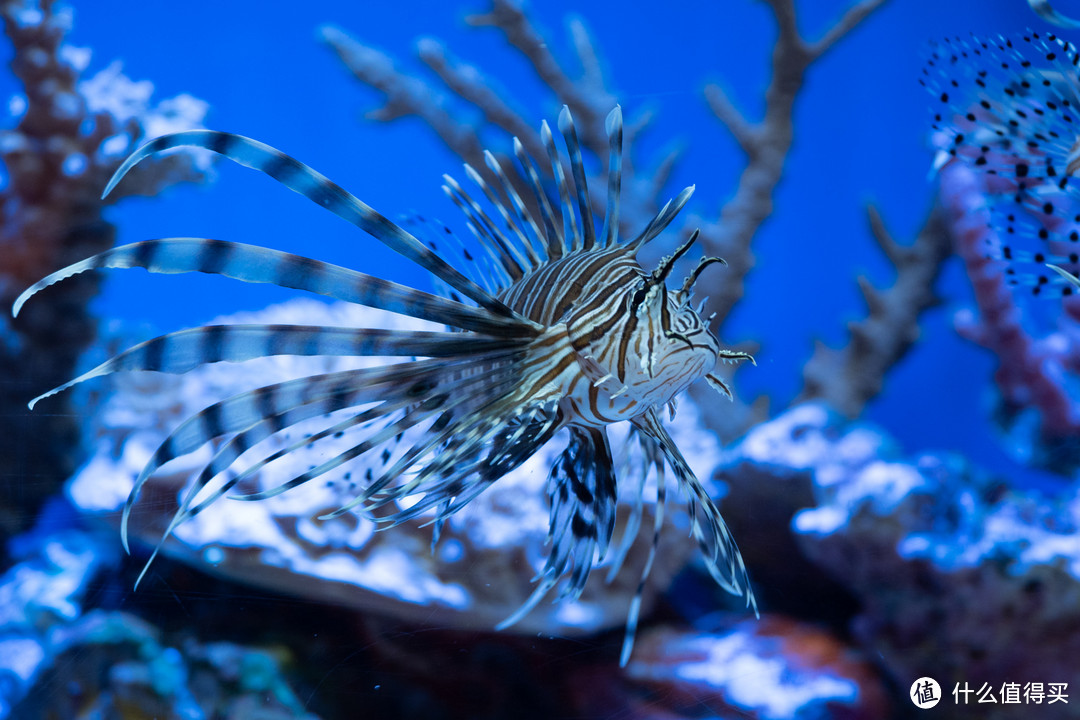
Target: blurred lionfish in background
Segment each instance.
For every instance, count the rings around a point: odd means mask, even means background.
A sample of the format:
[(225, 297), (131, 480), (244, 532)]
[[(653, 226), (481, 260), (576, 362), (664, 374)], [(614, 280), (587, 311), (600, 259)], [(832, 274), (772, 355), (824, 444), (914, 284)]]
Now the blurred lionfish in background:
[[(1073, 295), (1080, 287), (1080, 192), (1076, 177), (1080, 172), (1080, 56), (1075, 45), (1050, 34), (1029, 31), (1018, 37), (947, 39), (934, 46), (920, 81), (935, 97), (933, 128), (938, 132), (939, 166), (958, 157), (984, 176), (991, 200), (992, 231), (986, 253), (1005, 262), (1008, 283), (1029, 288), (1033, 294)], [(1070, 22), (1044, 2), (1029, 0), (1039, 15), (1060, 25)]]
[[(501, 226), (450, 176), (443, 188), (465, 215), (491, 266), (482, 268), (463, 245), (459, 254), (471, 265), (464, 275), (409, 233), (309, 167), (267, 145), (236, 134), (196, 130), (159, 137), (135, 152), (114, 174), (105, 195), (139, 162), (151, 154), (185, 145), (206, 148), (266, 174), (359, 227), (433, 274), (444, 291), (435, 295), (339, 266), (261, 247), (209, 239), (181, 238), (151, 240), (118, 247), (57, 271), (26, 290), (15, 303), (14, 313), (35, 293), (76, 273), (104, 268), (137, 267), (160, 273), (201, 272), (302, 290), (443, 324), (447, 332), (297, 326), (229, 325), (187, 329), (141, 343), (31, 403), (90, 378), (127, 369), (182, 373), (202, 364), (274, 355), (405, 356), (413, 359), (370, 368), (331, 373), (270, 385), (217, 402), (180, 424), (159, 447), (137, 479), (122, 514), (122, 539), (128, 549), (127, 524), (139, 491), (159, 466), (211, 443), (215, 455), (194, 480), (157, 549), (179, 524), (198, 513), (261, 467), (293, 449), (353, 430), (353, 447), (276, 488), (232, 497), (256, 501), (298, 486), (364, 454), (382, 447), (385, 470), (330, 518), (356, 509), (389, 526), (431, 511), (436, 534), (443, 521), (565, 429), (570, 440), (549, 474), (551, 549), (533, 595), (501, 628), (519, 620), (567, 575), (560, 597), (578, 598), (595, 563), (604, 558), (613, 536), (617, 498), (616, 474), (605, 425), (626, 419), (633, 425), (627, 443), (639, 443), (644, 462), (622, 480), (637, 483), (637, 502), (615, 556), (616, 569), (639, 531), (645, 474), (656, 471), (658, 506), (651, 549), (629, 615), (621, 662), (629, 658), (644, 583), (652, 565), (663, 514), (666, 465), (687, 495), (692, 528), (710, 572), (723, 587), (756, 608), (743, 560), (720, 514), (662, 424), (659, 412), (690, 384), (701, 377), (730, 399), (730, 388), (712, 372), (718, 361), (753, 360), (747, 353), (723, 349), (689, 299), (700, 273), (722, 259), (704, 256), (676, 292), (665, 287), (677, 260), (692, 248), (697, 232), (648, 273), (634, 260), (638, 251), (661, 234), (692, 195), (692, 186), (667, 203), (634, 240), (618, 240), (622, 134), (622, 112), (617, 106), (607, 118), (610, 170), (606, 216), (600, 233), (595, 231), (581, 153), (571, 115), (565, 107), (558, 122), (568, 150), (571, 181), (547, 123), (540, 130), (552, 164), (559, 201), (548, 200), (534, 162), (515, 138), (515, 153), (534, 198), (524, 201), (493, 154), (484, 154), (502, 194), (467, 164), (464, 169), (502, 220)], [(344, 409), (353, 414), (228, 478), (196, 503), (196, 495), (262, 440), (304, 421)]]

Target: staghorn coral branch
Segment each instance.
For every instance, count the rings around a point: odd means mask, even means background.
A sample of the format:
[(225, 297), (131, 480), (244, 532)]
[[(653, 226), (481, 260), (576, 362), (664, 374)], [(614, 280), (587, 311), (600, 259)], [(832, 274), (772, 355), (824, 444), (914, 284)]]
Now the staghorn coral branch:
[(388, 122), (407, 116), (417, 116), (427, 124), (454, 153), (475, 166), (482, 167), (482, 146), (474, 129), (461, 123), (438, 103), (427, 84), (398, 71), (389, 57), (357, 41), (341, 29), (331, 26), (325, 26), (320, 29), (320, 37), (337, 55), (342, 62), (357, 79), (385, 94), (385, 101), (382, 107), (369, 113), (371, 119)]
[(932, 290), (942, 263), (951, 254), (951, 241), (942, 211), (934, 208), (912, 245), (902, 246), (893, 239), (876, 209), (870, 205), (868, 213), (871, 230), (880, 247), (896, 269), (897, 279), (888, 289), (876, 288), (864, 276), (857, 279), (869, 310), (867, 318), (849, 325), (850, 341), (845, 348), (835, 350), (818, 343), (813, 355), (804, 367), (804, 387), (796, 402), (818, 399), (824, 400), (841, 413), (853, 418), (859, 415), (867, 402), (880, 392), (886, 371), (906, 354), (919, 335), (919, 314), (938, 303)]
[(794, 104), (803, 84), (806, 71), (810, 65), (888, 0), (864, 0), (853, 6), (816, 42), (807, 42), (799, 33), (794, 0), (767, 0), (778, 26), (778, 36), (772, 57), (772, 75), (765, 93), (765, 109), (763, 119), (755, 123), (749, 122), (718, 85), (706, 87), (706, 98), (717, 117), (726, 127), (747, 155), (748, 162), (740, 177), (735, 195), (722, 209), (719, 222), (707, 232), (702, 228), (702, 240), (708, 253), (725, 257), (730, 266), (724, 283), (713, 291), (711, 307), (717, 312), (720, 325), (743, 294), (743, 280), (755, 262), (749, 246), (758, 229), (772, 211), (772, 195), (781, 177), (793, 136)]
[(712, 84), (706, 86), (704, 93), (709, 107), (727, 128), (746, 155), (752, 159), (756, 157), (761, 143), (761, 132), (759, 128), (749, 123), (719, 86)]
[(850, 8), (833, 27), (829, 29), (821, 39), (809, 46), (809, 52), (815, 58), (819, 58), (867, 17), (888, 0), (863, 0)]
[(591, 40), (580, 21), (572, 32), (579, 57), (585, 67), (584, 81), (575, 81), (565, 72), (549, 49), (547, 42), (534, 28), (519, 3), (512, 0), (494, 0), (492, 11), (486, 14), (469, 16), (466, 22), (476, 27), (495, 27), (503, 32), (508, 42), (527, 58), (540, 78), (562, 102), (570, 106), (576, 121), (585, 131), (580, 130), (582, 144), (602, 158), (607, 143), (603, 125), (604, 118), (615, 102), (615, 98), (604, 86)]
[[(418, 55), (439, 77), (458, 96), (481, 110), (486, 121), (522, 141), (530, 155), (540, 163), (545, 172), (550, 172), (550, 165), (547, 160), (546, 152), (531, 124), (527, 122), (486, 83), (479, 72), (471, 66), (456, 64), (449, 60), (442, 45), (435, 40), (422, 40), (418, 47)], [(474, 168), (484, 168), (484, 163), (471, 163)]]

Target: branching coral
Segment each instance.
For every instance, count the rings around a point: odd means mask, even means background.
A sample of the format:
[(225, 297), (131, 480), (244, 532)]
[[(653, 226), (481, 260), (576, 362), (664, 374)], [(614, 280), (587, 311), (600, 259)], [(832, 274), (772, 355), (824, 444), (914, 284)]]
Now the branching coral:
[[(102, 216), (101, 188), (126, 154), (149, 135), (197, 126), (205, 110), (205, 103), (184, 95), (153, 106), (149, 101), (152, 85), (129, 81), (115, 64), (86, 80), (82, 76), (90, 58), (89, 51), (64, 44), (72, 13), (57, 8), (52, 0), (37, 2), (13, 0), (0, 4), (0, 20), (15, 52), (11, 67), (26, 92), (10, 104), (22, 114), (15, 128), (0, 133), (0, 155), (6, 171), (6, 185), (0, 193), (0, 304), (6, 308), (26, 286), (55, 269), (111, 247), (115, 230)], [(9, 532), (27, 520), (33, 507), (75, 469), (78, 423), (67, 404), (48, 414), (26, 415), (25, 402), (42, 388), (62, 382), (72, 374), (77, 358), (95, 337), (96, 324), (87, 311), (87, 303), (96, 293), (97, 277), (89, 274), (74, 280), (13, 322), (1, 321), (0, 374), (4, 379), (0, 416), (7, 419), (0, 433), (0, 486), (5, 497), (0, 500), (0, 533)], [(177, 156), (150, 163), (125, 189), (125, 194), (154, 194), (167, 184), (204, 177), (196, 158)]]
[(838, 351), (819, 343), (803, 370), (804, 387), (799, 400), (821, 399), (849, 417), (857, 417), (868, 401), (879, 394), (885, 374), (911, 347), (919, 335), (919, 315), (937, 302), (933, 287), (942, 263), (952, 252), (951, 239), (941, 210), (934, 209), (912, 244), (902, 246), (892, 238), (876, 209), (870, 207), (869, 217), (873, 235), (898, 274), (892, 287), (878, 289), (865, 277), (859, 277), (859, 286), (867, 303), (868, 317), (849, 324), (850, 342)]
[(717, 84), (706, 87), (706, 97), (714, 113), (729, 130), (748, 157), (734, 197), (724, 206), (718, 223), (701, 223), (703, 242), (709, 253), (726, 257), (732, 272), (725, 276), (724, 284), (710, 294), (721, 322), (743, 295), (742, 280), (754, 264), (750, 245), (759, 228), (772, 212), (772, 195), (780, 180), (794, 134), (794, 108), (808, 69), (848, 33), (885, 2), (885, 0), (863, 0), (854, 5), (817, 41), (807, 41), (799, 31), (794, 0), (768, 0), (778, 28), (778, 35), (772, 58), (772, 75), (765, 93), (765, 108), (762, 121), (750, 123)]

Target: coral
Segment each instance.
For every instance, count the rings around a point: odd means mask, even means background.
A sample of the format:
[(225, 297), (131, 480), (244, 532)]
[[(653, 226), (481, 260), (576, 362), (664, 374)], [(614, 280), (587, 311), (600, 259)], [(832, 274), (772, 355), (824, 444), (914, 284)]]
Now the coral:
[(673, 720), (704, 717), (749, 718), (760, 720), (815, 720), (819, 718), (879, 719), (888, 717), (888, 697), (875, 669), (858, 653), (827, 632), (779, 615), (765, 615), (758, 621), (725, 619), (723, 629), (707, 631), (659, 626), (644, 633), (637, 649), (623, 676), (616, 677), (602, 667), (584, 668), (571, 682), (575, 717), (623, 717), (635, 720)]
[(709, 105), (746, 153), (748, 162), (741, 175), (736, 193), (722, 209), (719, 223), (706, 223), (697, 218), (688, 219), (689, 227), (701, 226), (704, 247), (712, 254), (727, 258), (731, 272), (726, 275), (723, 285), (710, 292), (719, 317), (725, 318), (743, 294), (742, 280), (755, 263), (749, 247), (759, 228), (772, 212), (772, 195), (782, 176), (784, 165), (794, 134), (794, 104), (802, 88), (806, 72), (838, 42), (885, 2), (885, 0), (863, 0), (852, 5), (836, 23), (817, 41), (807, 41), (799, 31), (794, 0), (767, 0), (777, 23), (778, 37), (773, 50), (771, 76), (765, 92), (765, 106), (762, 121), (749, 123), (718, 85), (710, 85), (705, 89)]
[[(933, 455), (905, 458), (880, 430), (847, 421), (820, 405), (806, 404), (758, 427), (734, 450), (738, 459), (725, 465), (720, 475), (731, 487), (730, 499), (746, 498), (747, 487), (771, 485), (776, 498), (794, 497), (787, 505), (805, 504), (788, 527), (756, 517), (754, 507), (725, 502), (723, 509), (735, 529), (752, 521), (764, 526), (752, 545), (772, 549), (775, 559), (754, 569), (764, 598), (806, 592), (815, 597), (798, 611), (819, 620), (834, 601), (814, 582), (808, 560), (846, 588), (859, 602), (846, 605), (850, 618), (832, 618), (834, 624), (847, 624), (867, 656), (876, 659), (898, 688), (906, 689), (916, 677), (934, 676), (950, 694), (953, 681), (967, 681), (977, 690), (984, 682), (999, 690), (1004, 682), (1080, 682), (1072, 662), (1080, 625), (1080, 502), (1075, 487), (1052, 499), (1031, 491), (1009, 490), (952, 456)], [(1008, 717), (1004, 710), (960, 703), (953, 717)], [(1048, 717), (1068, 717), (1068, 707), (1053, 706)], [(794, 533), (796, 548), (782, 536)]]
[(72, 508), (60, 499), (50, 502), (32, 531), (12, 539), (15, 563), (0, 579), (0, 720), (10, 717), (111, 717), (115, 715), (170, 718), (250, 718), (315, 720), (304, 711), (283, 676), (280, 662), (287, 654), (217, 642), (204, 644), (186, 636), (178, 649), (165, 645), (161, 632), (131, 614), (86, 608), (94, 601), (93, 584), (119, 566), (119, 550), (110, 531), (80, 529)]
[(792, 520), (798, 511), (816, 506), (815, 478), (846, 477), (878, 459), (898, 452), (891, 442), (868, 428), (844, 429), (839, 415), (824, 404), (808, 402), (798, 405), (770, 421), (756, 426), (736, 445), (726, 452), (711, 481), (720, 487), (714, 494), (723, 497), (722, 510), (739, 542), (764, 606), (771, 610), (828, 622), (839, 629), (845, 628), (857, 604), (845, 588), (825, 574), (803, 554), (790, 528)]
[(826, 633), (779, 616), (764, 616), (759, 622), (744, 621), (724, 631), (708, 633), (658, 628), (641, 637), (641, 646), (626, 671), (627, 676), (656, 690), (662, 704), (672, 708), (675, 717), (681, 708), (694, 708), (694, 718), (701, 710), (763, 720), (810, 720), (823, 717), (880, 719), (887, 716), (886, 694), (872, 667), (856, 653)]
[(988, 256), (987, 248), (995, 244), (990, 205), (1003, 188), (989, 186), (987, 176), (975, 172), (967, 163), (956, 160), (946, 163), (939, 171), (940, 195), (946, 219), (974, 291), (976, 312), (966, 311), (957, 316), (957, 329), (963, 336), (989, 349), (999, 359), (994, 378), (999, 395), (998, 422), (1015, 436), (1009, 449), (1030, 463), (1070, 475), (1080, 466), (1080, 445), (1075, 441), (1080, 432), (1080, 410), (1074, 381), (1068, 377), (1080, 373), (1080, 298), (1066, 298), (1064, 310), (1052, 332), (1036, 335), (1025, 322), (1025, 313), (1005, 276), (1000, 262)]
[(80, 617), (88, 584), (97, 573), (116, 562), (117, 554), (113, 543), (103, 543), (101, 537), (70, 527), (49, 528), (50, 516), (64, 512), (58, 506), (43, 514), (40, 524), (43, 529), (19, 538), (14, 554), (17, 561), (0, 579), (0, 718), (8, 717), (16, 703), (25, 695), (52, 658), (51, 632)]
[[(127, 80), (116, 63), (90, 78), (82, 78), (91, 53), (63, 43), (72, 19), (71, 12), (57, 8), (53, 1), (10, 0), (0, 4), (0, 19), (15, 52), (11, 67), (26, 93), (9, 104), (21, 114), (15, 127), (0, 133), (0, 155), (7, 175), (0, 196), (0, 246), (4, 259), (0, 275), (0, 306), (9, 307), (19, 291), (49, 272), (112, 246), (115, 230), (102, 216), (101, 188), (126, 154), (149, 135), (197, 126), (206, 108), (204, 103), (185, 95), (153, 105), (149, 101), (152, 85)], [(92, 273), (65, 285), (15, 321), (0, 321), (0, 374), (6, 379), (0, 416), (8, 419), (0, 432), (0, 464), (4, 499), (0, 499), (0, 536), (22, 527), (36, 505), (75, 469), (79, 445), (77, 419), (66, 400), (46, 414), (26, 415), (25, 402), (44, 387), (54, 386), (72, 375), (77, 357), (94, 339), (97, 325), (87, 311), (87, 303), (96, 293), (98, 279)], [(126, 189), (124, 193), (149, 195), (174, 182), (204, 178), (202, 160), (178, 156), (150, 163)]]
[(282, 674), (282, 659), (288, 660), (288, 652), (247, 648), (224, 642), (200, 643), (190, 639), (177, 648), (164, 644), (162, 634), (146, 622), (128, 613), (94, 610), (49, 635), (50, 665), (16, 709), (21, 717), (138, 717), (240, 720), (257, 717), (267, 720), (317, 720), (316, 716), (306, 711)]
[[(407, 620), (488, 631), (518, 608), (532, 591), (532, 577), (543, 565), (550, 518), (543, 487), (559, 443), (551, 443), (519, 469), (499, 481), (449, 520), (433, 553), (431, 520), (425, 516), (379, 533), (372, 521), (351, 513), (326, 521), (314, 519), (349, 502), (364, 475), (380, 468), (381, 458), (363, 456), (318, 482), (257, 502), (219, 501), (177, 527), (164, 552), (229, 579), (259, 584), (282, 592), (374, 611)], [(141, 374), (119, 379), (120, 387), (101, 408), (96, 453), (68, 487), (68, 494), (82, 511), (114, 520), (145, 462), (179, 420), (217, 399), (263, 384), (299, 376), (373, 364), (370, 358), (311, 358), (280, 356), (240, 364), (217, 363), (181, 375)], [(578, 603), (543, 603), (513, 628), (515, 632), (581, 635), (623, 625), (651, 537), (642, 532), (632, 547), (624, 568), (609, 584), (597, 572)], [(266, 323), (423, 329), (427, 323), (350, 304), (327, 305), (313, 300), (297, 300), (256, 313), (224, 318), (216, 322)], [(144, 489), (131, 517), (134, 535), (155, 544), (169, 525), (188, 480), (210, 457), (208, 452), (178, 459), (159, 471)], [(672, 507), (645, 602), (663, 589), (693, 551), (686, 516)], [(336, 442), (328, 440), (300, 448), (266, 467), (237, 491), (273, 488), (324, 460)], [(693, 407), (681, 410), (671, 429), (680, 447), (699, 472), (707, 472), (720, 458), (714, 437), (700, 429)], [(260, 458), (303, 436), (304, 426), (260, 445)], [(626, 428), (612, 433), (612, 447), (618, 450)], [(642, 524), (651, 527), (653, 508), (646, 503)]]
[[(799, 30), (794, 0), (768, 0), (778, 29), (762, 120), (751, 123), (716, 84), (705, 88), (709, 105), (746, 154), (747, 161), (734, 194), (714, 220), (688, 211), (675, 225), (680, 240), (698, 228), (703, 249), (728, 261), (721, 281), (708, 285), (709, 308), (717, 313), (714, 327), (720, 328), (743, 293), (743, 279), (755, 264), (750, 243), (772, 210), (772, 194), (779, 183), (794, 133), (794, 107), (807, 71), (838, 42), (883, 4), (885, 0), (863, 0), (851, 6), (816, 42), (805, 39)], [(396, 69), (391, 58), (330, 25), (322, 29), (322, 37), (358, 80), (385, 95), (384, 105), (369, 116), (379, 121), (392, 121), (409, 116), (419, 117), (460, 157), (486, 175), (482, 137), (495, 127), (518, 138), (550, 175), (541, 138), (479, 70), (453, 59), (440, 41), (425, 39), (419, 45), (419, 56), (459, 101), (479, 112), (484, 121), (476, 127), (463, 120), (467, 112), (448, 109), (434, 85)], [(608, 143), (603, 119), (618, 97), (599, 68), (598, 52), (581, 21), (569, 22), (581, 76), (574, 78), (559, 61), (517, 1), (493, 0), (490, 11), (467, 19), (472, 26), (498, 28), (512, 48), (522, 55), (559, 102), (567, 105), (573, 113), (583, 148), (598, 159), (596, 175), (588, 178), (594, 212), (602, 213), (606, 202)], [(904, 265), (898, 290), (885, 296), (886, 313), (875, 305), (870, 309), (874, 340), (884, 349), (871, 352), (876, 362), (865, 364), (862, 397), (877, 391), (882, 376), (912, 339), (910, 312), (891, 312), (933, 268), (929, 262), (941, 253), (914, 248), (901, 254), (878, 236), (892, 259)], [(668, 154), (646, 171), (636, 165), (634, 150), (650, 123), (650, 114), (638, 113), (628, 120), (624, 138), (621, 235), (633, 237), (657, 210), (678, 154)], [(734, 438), (767, 415), (766, 398), (713, 412), (716, 403), (704, 402), (698, 387), (690, 392), (700, 403), (709, 426), (723, 438)], [(836, 394), (847, 412), (854, 408), (851, 398)], [(858, 335), (852, 356), (866, 355)], [(811, 390), (810, 397), (822, 397), (822, 390)], [(927, 269), (920, 272), (911, 269), (916, 263)], [(524, 186), (514, 170), (514, 183)]]
[[(827, 486), (819, 483), (820, 507), (799, 513), (794, 524), (807, 553), (853, 590), (863, 605), (852, 629), (867, 651), (877, 654), (902, 688), (921, 675), (939, 678), (949, 693), (952, 681), (966, 681), (977, 688), (987, 682), (996, 696), (1003, 683), (1068, 683), (1074, 688), (1080, 680), (1074, 661), (1080, 629), (1080, 501), (1073, 492), (1050, 500), (1032, 492), (1010, 491), (975, 472), (958, 458), (927, 455), (908, 462), (880, 460)], [(1007, 708), (960, 703), (952, 716), (991, 718), (1016, 716)], [(1075, 717), (1075, 710), (1055, 705), (1043, 709), (1047, 717)]]
[(897, 278), (892, 286), (884, 289), (874, 287), (866, 277), (859, 277), (859, 286), (867, 303), (868, 317), (849, 324), (850, 341), (844, 348), (835, 351), (820, 342), (803, 369), (804, 387), (797, 401), (822, 400), (852, 419), (860, 415), (867, 402), (879, 393), (887, 370), (902, 358), (918, 338), (920, 314), (937, 303), (933, 288), (943, 262), (952, 252), (951, 238), (940, 209), (933, 210), (911, 246), (901, 245), (892, 238), (876, 210), (871, 206), (869, 216), (872, 233), (896, 270)]

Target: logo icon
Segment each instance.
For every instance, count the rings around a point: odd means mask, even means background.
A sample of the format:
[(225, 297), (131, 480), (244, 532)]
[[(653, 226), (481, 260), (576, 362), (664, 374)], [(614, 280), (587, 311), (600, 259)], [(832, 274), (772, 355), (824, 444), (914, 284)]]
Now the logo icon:
[(938, 704), (941, 698), (941, 689), (937, 681), (929, 677), (921, 677), (911, 685), (910, 696), (914, 705), (921, 709), (926, 709), (931, 708)]

